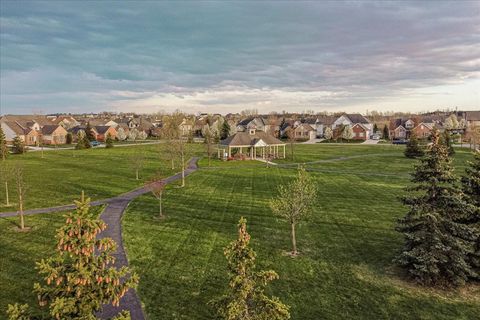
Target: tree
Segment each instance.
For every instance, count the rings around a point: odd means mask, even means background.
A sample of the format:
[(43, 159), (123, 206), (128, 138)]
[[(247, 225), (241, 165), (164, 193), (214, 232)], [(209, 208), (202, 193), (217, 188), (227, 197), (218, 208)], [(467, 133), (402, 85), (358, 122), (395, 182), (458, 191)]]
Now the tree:
[(175, 166), (176, 154), (175, 149), (172, 144), (176, 140), (180, 139), (181, 137), (180, 133), (179, 126), (183, 118), (182, 114), (176, 113), (164, 116), (163, 120), (163, 124), (160, 135), (165, 141), (163, 145), (164, 152), (163, 152), (171, 163), (171, 169), (174, 170)]
[(211, 157), (213, 152), (214, 138), (208, 124), (204, 126), (204, 127), (202, 130), (202, 134), (204, 138), (204, 142), (206, 146), (206, 150), (208, 159), (208, 165), (210, 168), (211, 162)]
[(343, 140), (351, 140), (353, 138), (354, 134), (352, 127), (349, 125), (347, 125), (343, 128), (341, 136)]
[(19, 229), (22, 231), (26, 230), (25, 226), (24, 217), (24, 204), (27, 188), (24, 175), (24, 169), (20, 164), (16, 164), (16, 165), (13, 169), (13, 176), (15, 180), (15, 184), (18, 198), (18, 202), (19, 224)]
[(294, 146), (296, 139), (295, 135), (295, 131), (292, 127), (287, 130), (287, 140), (290, 146), (290, 151), (292, 159), (293, 162), (294, 160)]
[(22, 154), (26, 152), (26, 149), (23, 141), (20, 137), (16, 136), (13, 140), (13, 145), (12, 149), (13, 153), (18, 154)]
[[(85, 139), (88, 141), (85, 137), (85, 132), (83, 130), (79, 130), (77, 133), (77, 143), (75, 147), (75, 149), (81, 150), (79, 149), (85, 149)], [(88, 143), (89, 145), (91, 144), (89, 143)]]
[(441, 137), (441, 142), (444, 144), (448, 151), (449, 155), (451, 155), (455, 154), (455, 152), (452, 141), (451, 134), (446, 130), (444, 132)]
[(373, 132), (374, 134), (378, 132), (378, 127), (376, 123), (375, 123), (373, 127)]
[(383, 139), (388, 140), (389, 140), (390, 136), (389, 138), (389, 130), (387, 125), (385, 123), (383, 130)]
[(238, 240), (234, 241), (224, 249), (224, 254), (227, 260), (230, 280), (227, 292), (221, 297), (209, 303), (217, 310), (217, 312), (220, 317), (227, 320), (261, 320), (265, 319), (278, 320), (290, 319), (289, 307), (284, 304), (276, 297), (268, 297), (264, 292), (268, 283), (271, 281), (279, 278), (278, 274), (273, 270), (265, 271), (255, 271), (255, 264), (256, 254), (253, 249), (249, 247), (250, 237), (246, 228), (246, 220), (242, 217), (239, 222), (238, 229)]
[(92, 141), (96, 140), (95, 135), (94, 135), (92, 127), (91, 126), (89, 121), (85, 129), (85, 135), (88, 140), (88, 141)]
[(7, 163), (8, 162), (4, 161), (0, 163), (0, 180), (5, 187), (5, 197), (6, 203), (5, 201), (5, 206), (9, 207), (10, 206), (9, 195), (9, 185), (8, 185), (10, 178), (12, 174), (11, 169)]
[(136, 139), (142, 140), (146, 140), (148, 136), (148, 135), (145, 131), (141, 130), (143, 131), (139, 131), (137, 134)]
[(117, 135), (116, 138), (120, 141), (124, 141), (127, 137), (127, 136), (124, 129), (123, 128), (119, 128), (117, 131)]
[(333, 137), (333, 131), (330, 127), (326, 127), (324, 133), (324, 138), (327, 140), (331, 140)]
[(459, 123), (456, 115), (455, 114), (451, 114), (450, 116), (446, 118), (444, 123), (443, 125), (446, 130), (452, 130), (459, 129)]
[(407, 144), (405, 149), (404, 154), (407, 158), (415, 158), (424, 156), (424, 152), (420, 145), (415, 133), (413, 131)]
[(186, 141), (180, 138), (180, 139), (173, 140), (171, 144), (171, 148), (172, 148), (176, 158), (179, 161), (181, 169), (181, 187), (185, 187), (185, 172), (187, 164), (188, 159), (189, 149)]
[(136, 180), (139, 180), (139, 171), (143, 168), (145, 161), (145, 157), (143, 153), (139, 152), (135, 152), (129, 156), (129, 162), (131, 167), (135, 172)]
[(73, 136), (71, 132), (68, 132), (66, 136), (66, 144), (72, 144), (73, 140)]
[(5, 160), (8, 155), (8, 149), (6, 139), (6, 137), (3, 130), (1, 126), (0, 127), (0, 156), (3, 162), (3, 160)]
[(163, 192), (167, 184), (162, 178), (160, 174), (155, 175), (149, 182), (147, 182), (145, 186), (147, 190), (151, 192), (154, 197), (159, 201), (159, 214), (158, 218), (160, 219), (164, 218), (164, 215), (162, 209), (162, 198)]
[[(57, 240), (56, 253), (52, 256), (37, 263), (37, 269), (43, 281), (34, 285), (34, 291), (37, 295), (40, 306), (48, 306), (50, 317), (56, 319), (95, 319), (95, 313), (100, 310), (102, 305), (112, 303), (118, 307), (120, 299), (130, 288), (134, 288), (138, 283), (138, 276), (127, 267), (117, 269), (113, 266), (115, 259), (116, 243), (110, 238), (99, 239), (100, 232), (106, 229), (107, 225), (94, 214), (89, 211), (90, 199), (84, 199), (83, 192), (81, 200), (76, 202), (77, 209), (73, 212), (65, 215), (66, 221), (64, 226), (57, 230)], [(29, 319), (18, 317), (12, 317), (12, 313), (26, 314), (27, 305), (21, 305), (9, 306), (10, 319)], [(126, 319), (124, 313), (121, 319)]]
[(423, 285), (452, 286), (462, 285), (470, 277), (474, 277), (475, 273), (468, 262), (468, 258), (473, 252), (477, 233), (472, 226), (464, 223), (475, 214), (473, 207), (466, 202), (462, 193), (457, 185), (457, 179), (454, 175), (447, 149), (439, 141), (439, 132), (435, 129), (432, 135), (432, 143), (428, 148), (426, 155), (415, 168), (412, 178), (413, 185), (405, 189), (410, 193), (401, 200), (409, 208), (406, 216), (399, 220), (396, 229), (404, 235), (405, 242), (402, 251), (396, 260), (414, 280)]
[(223, 121), (223, 124), (221, 128), (220, 139), (223, 140), (230, 136), (230, 126), (227, 121)]
[(106, 141), (105, 147), (108, 148), (112, 148), (114, 147), (112, 135), (109, 133), (108, 132), (106, 138), (105, 143)]
[(278, 196), (270, 201), (270, 206), (274, 214), (284, 218), (290, 223), (291, 231), (292, 255), (295, 256), (298, 254), (296, 242), (296, 225), (308, 217), (312, 211), (316, 197), (316, 185), (304, 167), (299, 167), (297, 178), (287, 185), (280, 185), (278, 188)]

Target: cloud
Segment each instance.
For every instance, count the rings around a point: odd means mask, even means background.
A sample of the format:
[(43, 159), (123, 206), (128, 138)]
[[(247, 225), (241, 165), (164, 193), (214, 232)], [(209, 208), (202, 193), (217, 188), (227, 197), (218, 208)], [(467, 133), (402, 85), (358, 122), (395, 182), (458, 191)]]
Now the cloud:
[[(480, 46), (479, 6), (474, 2), (286, 2), (199, 2), (195, 3), (141, 2), (38, 2), (24, 3), (2, 1), (0, 20), (0, 101), (3, 112), (23, 112), (39, 106), (48, 112), (69, 111), (70, 105), (90, 111), (116, 108), (126, 110), (142, 105), (146, 111), (160, 104), (166, 110), (187, 106), (194, 111), (226, 108), (233, 111), (253, 107), (264, 109), (281, 107), (286, 109), (311, 108), (359, 108), (394, 101), (402, 108), (413, 108), (411, 95), (429, 88), (450, 86), (450, 103), (467, 107), (478, 107), (478, 89), (464, 90), (480, 77)], [(429, 95), (429, 99), (420, 101), (426, 106), (440, 106), (445, 101), (442, 95)]]

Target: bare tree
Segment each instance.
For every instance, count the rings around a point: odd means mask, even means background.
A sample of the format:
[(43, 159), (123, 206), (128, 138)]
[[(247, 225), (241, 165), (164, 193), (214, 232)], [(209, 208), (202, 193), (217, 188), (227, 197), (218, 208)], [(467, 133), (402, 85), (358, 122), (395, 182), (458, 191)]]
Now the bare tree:
[(203, 136), (204, 136), (207, 154), (208, 160), (208, 165), (210, 168), (211, 162), (211, 157), (213, 152), (214, 138), (214, 137), (207, 123), (203, 129), (202, 132)]
[(5, 206), (8, 207), (10, 206), (9, 197), (9, 188), (8, 183), (11, 175), (11, 171), (9, 166), (6, 161), (2, 161), (0, 164), (0, 181), (4, 184), (5, 188), (5, 192), (6, 200)]
[(292, 127), (287, 130), (287, 140), (290, 145), (290, 149), (292, 160), (293, 162), (294, 158), (294, 145), (296, 141), (295, 132), (294, 128)]
[(175, 148), (173, 148), (173, 144), (175, 140), (181, 139), (180, 126), (183, 120), (183, 116), (180, 112), (176, 112), (171, 115), (165, 115), (163, 118), (163, 124), (160, 135), (165, 141), (163, 145), (163, 151), (168, 159), (171, 163), (172, 170), (176, 169), (175, 168), (175, 163), (176, 155)]
[(291, 229), (292, 253), (293, 257), (298, 254), (296, 242), (296, 232), (295, 228), (297, 224), (306, 218), (312, 211), (316, 197), (316, 188), (315, 183), (303, 167), (300, 167), (298, 171), (298, 175), (296, 179), (287, 185), (280, 185), (278, 189), (278, 197), (270, 201), (270, 206), (274, 214), (275, 214), (284, 218), (290, 223)]
[(27, 186), (24, 177), (24, 170), (22, 166), (18, 164), (13, 168), (13, 176), (15, 180), (18, 198), (18, 206), (20, 222), (20, 230), (24, 231), (25, 229), (24, 214), (24, 204), (27, 188)]
[(171, 147), (172, 149), (180, 163), (182, 180), (181, 181), (181, 187), (185, 187), (185, 173), (187, 162), (189, 157), (188, 156), (189, 148), (188, 150), (187, 142), (183, 139), (178, 139), (173, 141), (172, 140)]
[(131, 168), (135, 171), (136, 179), (137, 180), (139, 180), (139, 171), (143, 168), (145, 161), (145, 155), (141, 152), (135, 152), (129, 157), (129, 161)]
[(162, 209), (162, 198), (163, 192), (167, 184), (161, 177), (158, 173), (157, 175), (156, 175), (148, 182), (147, 182), (145, 186), (147, 190), (151, 192), (154, 197), (159, 201), (159, 214), (158, 218), (162, 219), (164, 216)]

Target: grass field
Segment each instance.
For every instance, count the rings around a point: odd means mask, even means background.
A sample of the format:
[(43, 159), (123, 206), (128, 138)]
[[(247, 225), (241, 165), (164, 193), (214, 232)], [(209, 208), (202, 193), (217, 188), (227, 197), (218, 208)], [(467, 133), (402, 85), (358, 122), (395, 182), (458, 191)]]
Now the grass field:
[[(112, 197), (142, 185), (145, 178), (148, 178), (158, 171), (167, 176), (173, 173), (164, 156), (160, 156), (159, 145), (120, 147), (111, 149), (97, 148), (86, 150), (65, 150), (45, 151), (43, 160), (40, 152), (30, 152), (23, 155), (11, 155), (6, 162), (12, 166), (19, 162), (25, 169), (25, 179), (27, 184), (26, 209), (39, 208), (72, 203), (78, 197), (82, 190), (94, 200)], [(135, 173), (130, 164), (130, 157), (137, 153), (143, 153), (145, 157), (145, 166), (140, 172), (141, 180), (135, 180)], [(3, 182), (0, 187), (0, 212), (17, 210), (16, 206), (8, 207), (2, 206), (5, 202), (5, 192)], [(10, 201), (16, 203), (16, 193), (14, 187), (14, 181), (10, 181)], [(190, 145), (193, 153), (200, 153), (203, 149), (203, 145)]]
[[(265, 269), (272, 268), (279, 273), (281, 279), (273, 283), (270, 291), (291, 306), (292, 319), (475, 319), (480, 306), (480, 289), (476, 287), (450, 293), (418, 288), (401, 279), (401, 274), (391, 262), (402, 243), (401, 236), (393, 230), (395, 219), (406, 213), (397, 198), (409, 180), (409, 173), (415, 161), (403, 158), (403, 148), (387, 146), (353, 146), (305, 145), (296, 147), (296, 157), (305, 161), (334, 159), (345, 156), (362, 155), (366, 157), (347, 160), (312, 164), (307, 166), (318, 183), (319, 195), (313, 218), (298, 229), (298, 243), (301, 256), (293, 259), (284, 254), (290, 249), (288, 224), (272, 216), (267, 202), (275, 193), (276, 187), (292, 178), (296, 170), (288, 168), (268, 168), (252, 161), (222, 163), (212, 162), (213, 169), (203, 169), (189, 177), (186, 189), (170, 188), (166, 191), (164, 206), (168, 219), (161, 221), (153, 219), (158, 203), (147, 195), (131, 203), (123, 223), (125, 240), (131, 265), (135, 267), (141, 276), (139, 293), (150, 319), (212, 319), (212, 310), (206, 306), (208, 301), (221, 293), (227, 284), (226, 264), (222, 249), (236, 237), (236, 224), (241, 215), (247, 218), (253, 246), (258, 255), (258, 266)], [(470, 153), (459, 150), (455, 163), (461, 172)]]
[[(58, 213), (45, 214), (34, 216), (28, 216), (27, 225), (32, 228), (30, 232), (20, 232), (16, 231), (18, 218), (0, 218), (0, 315), (0, 319), (5, 319), (6, 315), (5, 312), (8, 304), (21, 303), (27, 303), (31, 306), (33, 310), (39, 311), (38, 303), (36, 299), (36, 295), (32, 292), (34, 283), (41, 281), (35, 268), (35, 262), (47, 257), (54, 253), (56, 230), (64, 224), (65, 220), (63, 216), (66, 212), (56, 212)], [(100, 213), (103, 207), (93, 207), (93, 212)]]

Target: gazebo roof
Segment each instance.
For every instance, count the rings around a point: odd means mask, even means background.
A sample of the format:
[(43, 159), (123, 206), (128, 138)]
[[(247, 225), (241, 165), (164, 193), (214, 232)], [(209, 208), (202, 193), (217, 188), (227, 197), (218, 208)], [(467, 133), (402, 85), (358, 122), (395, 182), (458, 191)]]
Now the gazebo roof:
[(285, 145), (285, 143), (278, 139), (262, 131), (255, 131), (255, 133), (243, 132), (238, 132), (231, 136), (221, 141), (220, 140), (220, 145), (233, 147), (238, 146), (255, 146), (260, 140), (267, 145)]

